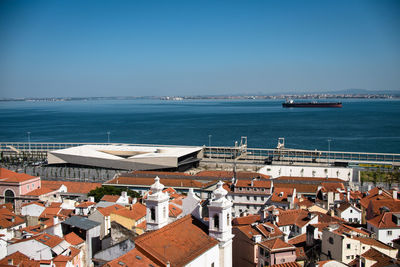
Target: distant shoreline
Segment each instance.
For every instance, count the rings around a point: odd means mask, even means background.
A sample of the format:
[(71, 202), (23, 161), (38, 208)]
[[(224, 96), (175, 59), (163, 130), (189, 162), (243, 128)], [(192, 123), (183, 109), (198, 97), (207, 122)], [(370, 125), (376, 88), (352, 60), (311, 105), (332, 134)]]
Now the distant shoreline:
[(269, 99), (309, 99), (366, 99), (400, 99), (400, 93), (398, 94), (297, 94), (269, 95), (221, 95), (189, 96), (148, 96), (136, 97), (132, 96), (120, 97), (55, 97), (33, 98), (0, 98), (0, 102), (9, 102), (13, 101), (28, 102), (47, 102), (70, 101), (85, 101), (108, 100), (163, 100), (170, 101), (193, 100), (238, 100), (242, 99), (246, 100)]

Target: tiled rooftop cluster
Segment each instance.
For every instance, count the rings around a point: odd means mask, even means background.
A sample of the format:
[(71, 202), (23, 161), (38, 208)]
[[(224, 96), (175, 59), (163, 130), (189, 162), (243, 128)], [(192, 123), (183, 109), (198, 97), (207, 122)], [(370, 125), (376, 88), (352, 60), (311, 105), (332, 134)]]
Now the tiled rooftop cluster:
[(143, 266), (275, 266), (347, 266), (368, 267), (397, 266), (400, 243), (400, 204), (397, 189), (387, 190), (377, 187), (365, 192), (356, 191), (340, 179), (305, 177), (280, 177), (273, 179), (266, 175), (250, 172), (203, 171), (195, 175), (173, 172), (137, 171), (117, 176), (104, 184), (135, 190), (143, 196), (138, 199), (130, 197), (124, 191), (119, 195), (104, 195), (98, 203), (87, 193), (102, 184), (56, 181), (45, 181), (40, 178), (0, 169), (0, 197), (3, 202), (0, 208), (0, 265), (25, 266)]

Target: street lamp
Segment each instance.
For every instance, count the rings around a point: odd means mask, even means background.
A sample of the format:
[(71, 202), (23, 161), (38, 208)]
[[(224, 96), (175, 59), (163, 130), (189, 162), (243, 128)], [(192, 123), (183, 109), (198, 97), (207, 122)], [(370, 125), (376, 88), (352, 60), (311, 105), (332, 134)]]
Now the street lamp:
[(208, 135), (209, 141), (209, 158), (211, 158), (211, 139), (212, 135)]
[(333, 140), (329, 139), (327, 140), (328, 142), (328, 167), (330, 164), (330, 142)]
[(32, 132), (27, 132), (28, 138), (28, 148), (29, 154), (31, 151), (30, 136), (30, 134)]
[(108, 138), (108, 143), (110, 143), (110, 131), (107, 132)]

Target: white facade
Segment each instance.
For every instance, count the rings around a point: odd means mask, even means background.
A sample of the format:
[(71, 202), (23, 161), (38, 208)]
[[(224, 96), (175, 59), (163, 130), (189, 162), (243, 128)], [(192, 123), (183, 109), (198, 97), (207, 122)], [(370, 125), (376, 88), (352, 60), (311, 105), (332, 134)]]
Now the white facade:
[(37, 204), (35, 203), (31, 203), (33, 204), (26, 205), (21, 208), (21, 214), (22, 216), (26, 216), (39, 217), (45, 209), (45, 207)]
[(233, 202), (232, 211), (233, 217), (239, 217), (244, 212), (246, 212), (250, 214), (255, 214), (259, 213), (271, 196), (268, 194), (263, 195), (245, 194), (240, 194), (236, 193), (234, 194), (230, 194), (226, 197)]
[(212, 248), (208, 250), (195, 259), (189, 263), (184, 266), (188, 267), (209, 266), (220, 267), (219, 262), (219, 246), (217, 245)]
[(185, 216), (192, 213), (197, 207), (201, 200), (194, 192), (192, 188), (190, 188), (186, 197), (182, 199), (182, 210), (183, 216)]
[(393, 244), (392, 240), (396, 239), (400, 237), (400, 227), (394, 228), (387, 228), (381, 229), (374, 226), (367, 222), (367, 229), (370, 231), (374, 232), (376, 235), (376, 239), (382, 242), (391, 246), (393, 246)]
[(7, 249), (7, 255), (9, 255), (18, 251), (35, 260), (49, 260), (53, 259), (51, 248), (34, 239), (31, 239), (26, 241), (20, 242), (14, 244), (10, 244)]
[(273, 178), (284, 176), (303, 177), (311, 177), (322, 178), (320, 177), (329, 178), (338, 178), (345, 181), (352, 181), (353, 175), (353, 169), (349, 168), (327, 167), (322, 167), (298, 166), (288, 165), (284, 166), (280, 165), (267, 165), (259, 170), (259, 173), (271, 176)]
[(348, 208), (343, 211), (342, 212), (338, 211), (338, 216), (348, 222), (353, 223), (361, 223), (361, 221), (362, 211), (359, 209), (353, 206), (349, 206)]
[(168, 224), (169, 214), (169, 197), (168, 193), (162, 192), (165, 186), (160, 183), (160, 179), (158, 176), (155, 178), (155, 182), (150, 189), (153, 193), (149, 194), (146, 200), (146, 222), (147, 230), (156, 230), (162, 228)]

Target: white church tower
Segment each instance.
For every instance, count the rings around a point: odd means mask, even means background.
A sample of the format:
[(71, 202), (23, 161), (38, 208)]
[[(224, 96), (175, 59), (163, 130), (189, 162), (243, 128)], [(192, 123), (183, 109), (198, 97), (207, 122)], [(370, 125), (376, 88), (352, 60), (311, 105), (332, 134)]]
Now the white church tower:
[(168, 193), (163, 193), (164, 185), (160, 183), (160, 178), (157, 176), (155, 179), (155, 183), (150, 187), (151, 193), (147, 197), (146, 202), (145, 200), (146, 206), (146, 221), (147, 225), (146, 230), (156, 230), (162, 228), (168, 224), (169, 210), (169, 197)]
[(213, 192), (213, 196), (208, 207), (209, 211), (209, 236), (216, 238), (219, 242), (219, 266), (224, 267), (232, 267), (232, 224), (231, 226), (232, 215), (231, 210), (232, 206), (232, 202), (226, 198), (227, 192), (223, 187), (223, 182), (219, 181), (217, 184), (217, 188)]

